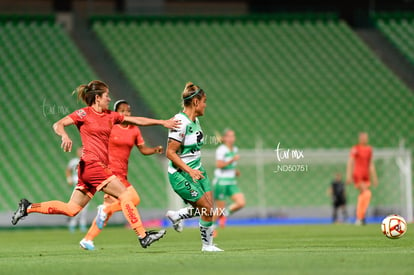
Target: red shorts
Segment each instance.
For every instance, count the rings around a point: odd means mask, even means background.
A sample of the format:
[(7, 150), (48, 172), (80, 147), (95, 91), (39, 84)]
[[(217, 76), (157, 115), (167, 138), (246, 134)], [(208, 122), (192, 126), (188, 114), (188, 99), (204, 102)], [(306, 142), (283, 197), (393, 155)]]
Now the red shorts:
[(370, 178), (368, 174), (353, 174), (353, 181), (355, 185), (357, 185), (361, 183), (368, 183), (366, 184), (370, 185)]
[(100, 162), (84, 162), (82, 159), (79, 163), (78, 174), (79, 180), (78, 178), (78, 183), (75, 189), (80, 190), (85, 193), (92, 198), (97, 191), (99, 191), (109, 183), (113, 179), (116, 177), (108, 167), (108, 166)]

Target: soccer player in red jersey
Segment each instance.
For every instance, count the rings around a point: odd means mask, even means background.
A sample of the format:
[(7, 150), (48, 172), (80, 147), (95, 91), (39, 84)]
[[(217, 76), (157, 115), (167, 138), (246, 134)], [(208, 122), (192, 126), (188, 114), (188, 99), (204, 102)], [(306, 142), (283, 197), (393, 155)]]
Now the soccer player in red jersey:
[[(140, 202), (140, 198), (137, 192), (127, 179), (128, 169), (128, 162), (131, 151), (135, 145), (143, 155), (161, 154), (163, 150), (162, 146), (152, 147), (147, 147), (139, 129), (137, 126), (126, 123), (113, 125), (109, 139), (109, 167), (114, 174), (118, 177), (125, 186), (133, 199), (134, 206), (137, 206)], [(105, 194), (104, 199), (104, 204), (99, 206), (97, 216), (86, 235), (80, 242), (80, 246), (87, 250), (94, 250), (95, 248), (93, 241), (95, 237), (99, 235), (101, 231), (113, 213), (122, 210), (121, 204), (119, 200), (109, 195)], [(118, 112), (126, 117), (131, 115), (131, 109), (129, 104), (124, 100), (118, 100), (114, 105), (115, 112)]]
[(50, 201), (38, 203), (32, 203), (25, 199), (20, 200), (18, 208), (12, 217), (12, 224), (16, 225), (19, 220), (31, 213), (54, 214), (62, 214), (70, 217), (77, 215), (80, 211), (91, 199), (97, 191), (101, 191), (119, 199), (123, 212), (131, 227), (136, 233), (143, 249), (158, 240), (165, 234), (165, 229), (158, 232), (147, 232), (143, 226), (138, 211), (133, 202), (133, 198), (125, 186), (113, 173), (109, 168), (108, 150), (109, 138), (113, 125), (125, 122), (143, 126), (156, 125), (162, 125), (167, 128), (176, 128), (181, 124), (174, 120), (158, 120), (141, 117), (125, 117), (121, 114), (108, 110), (110, 99), (108, 86), (104, 83), (96, 80), (86, 85), (80, 85), (75, 91), (80, 99), (86, 103), (87, 107), (78, 110), (56, 122), (53, 126), (54, 132), (62, 138), (61, 146), (65, 152), (70, 152), (72, 148), (72, 141), (64, 128), (70, 125), (76, 125), (80, 133), (83, 146), (83, 151), (78, 170), (79, 178), (78, 183), (68, 203), (60, 201)]
[(372, 159), (373, 153), (372, 147), (368, 143), (368, 134), (364, 132), (359, 134), (359, 143), (352, 147), (347, 166), (347, 176), (346, 181), (348, 185), (353, 181), (355, 186), (359, 191), (356, 213), (356, 225), (361, 225), (365, 223), (366, 212), (369, 206), (370, 200), (372, 195), (370, 189), (371, 179), (374, 186), (378, 186), (378, 181), (374, 163)]

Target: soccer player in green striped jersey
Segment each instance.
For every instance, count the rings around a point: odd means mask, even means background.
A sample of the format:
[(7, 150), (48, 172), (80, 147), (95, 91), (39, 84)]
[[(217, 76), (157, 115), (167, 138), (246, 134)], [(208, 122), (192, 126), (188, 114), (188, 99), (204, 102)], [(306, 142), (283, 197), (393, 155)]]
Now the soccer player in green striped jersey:
[[(217, 209), (225, 209), (225, 211), (216, 211), (214, 221), (218, 221), (220, 227), (224, 227), (226, 222), (226, 217), (245, 206), (245, 200), (244, 195), (239, 188), (237, 184), (237, 177), (241, 174), (237, 168), (237, 162), (240, 158), (238, 154), (238, 149), (235, 145), (236, 137), (234, 130), (228, 129), (224, 130), (222, 139), (223, 143), (216, 150), (216, 166), (214, 184), (214, 194), (215, 204)], [(234, 202), (226, 209), (226, 198), (229, 198)]]
[(202, 244), (202, 251), (209, 252), (217, 252), (224, 251), (213, 244), (213, 226), (214, 204), (210, 182), (205, 169), (201, 163), (201, 149), (204, 140), (204, 136), (198, 118), (199, 116), (203, 116), (205, 111), (207, 98), (206, 94), (200, 87), (190, 82), (186, 84), (182, 94), (183, 106), (183, 111), (175, 115), (175, 119), (181, 122), (180, 128), (169, 131), (166, 155), (170, 161), (168, 169), (168, 174), (170, 183), (173, 189), (183, 200), (192, 206), (184, 208), (175, 211), (169, 210), (166, 215), (171, 221), (175, 230), (181, 233), (182, 229), (182, 220), (196, 216), (200, 216), (199, 222)]

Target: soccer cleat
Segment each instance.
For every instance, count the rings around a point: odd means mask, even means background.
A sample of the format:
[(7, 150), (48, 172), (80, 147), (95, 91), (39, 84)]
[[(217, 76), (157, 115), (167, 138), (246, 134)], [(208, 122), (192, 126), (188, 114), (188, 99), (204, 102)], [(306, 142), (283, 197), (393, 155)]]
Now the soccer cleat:
[(27, 209), (31, 204), (27, 199), (21, 199), (19, 203), (18, 208), (15, 212), (12, 217), (11, 223), (14, 225), (16, 225), (21, 218), (28, 216)]
[(106, 205), (99, 205), (97, 215), (95, 221), (96, 219), (96, 224), (99, 229), (102, 230), (104, 226), (105, 222), (107, 218), (107, 215), (104, 210), (105, 206)]
[(183, 221), (178, 216), (178, 219), (175, 218), (176, 214), (176, 211), (169, 210), (168, 212), (167, 210), (166, 216), (172, 223), (174, 230), (178, 232), (182, 232), (183, 230)]
[(139, 241), (142, 247), (145, 248), (146, 248), (163, 237), (166, 233), (166, 230), (154, 231), (151, 230), (146, 232), (146, 236), (144, 238), (140, 238), (139, 236)]
[(214, 245), (203, 245), (202, 248), (202, 250), (200, 251), (205, 252), (222, 252), (225, 251), (219, 248)]
[(93, 241), (89, 240), (82, 239), (79, 244), (81, 245), (79, 246), (85, 250), (91, 250), (89, 251), (95, 250), (95, 247)]

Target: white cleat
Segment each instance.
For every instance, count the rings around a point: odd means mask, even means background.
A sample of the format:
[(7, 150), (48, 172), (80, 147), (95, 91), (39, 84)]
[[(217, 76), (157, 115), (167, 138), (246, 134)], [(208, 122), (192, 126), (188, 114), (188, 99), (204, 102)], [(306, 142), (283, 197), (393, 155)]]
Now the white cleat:
[(222, 252), (225, 251), (219, 248), (214, 245), (203, 245), (201, 251), (204, 252)]
[[(182, 219), (180, 219), (176, 213), (176, 211), (169, 210), (168, 212), (167, 210), (166, 216), (172, 223), (174, 230), (178, 232), (182, 232), (183, 230), (183, 223)], [(176, 218), (177, 216), (178, 218), (178, 219)]]
[(91, 251), (95, 250), (95, 247), (93, 241), (89, 240), (82, 239), (80, 242), (80, 247), (84, 249), (85, 250), (91, 250)]
[(100, 205), (96, 208), (98, 208), (98, 210), (96, 218), (96, 224), (98, 228), (102, 230), (104, 226), (105, 222), (107, 218), (107, 215), (104, 210), (105, 206), (106, 205)]

